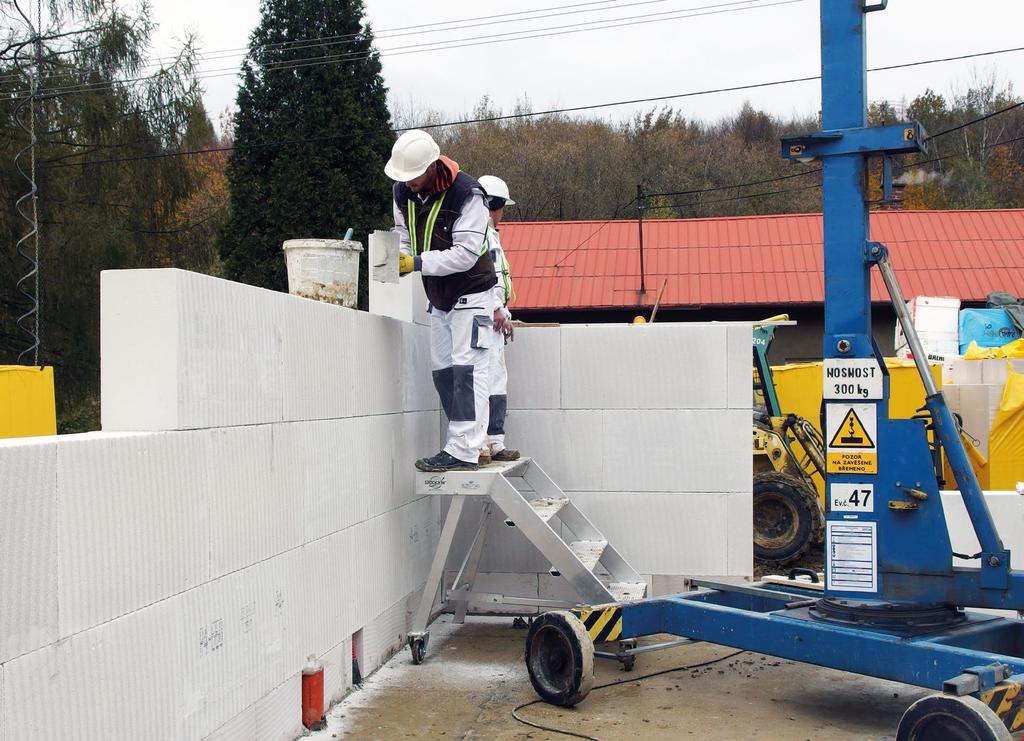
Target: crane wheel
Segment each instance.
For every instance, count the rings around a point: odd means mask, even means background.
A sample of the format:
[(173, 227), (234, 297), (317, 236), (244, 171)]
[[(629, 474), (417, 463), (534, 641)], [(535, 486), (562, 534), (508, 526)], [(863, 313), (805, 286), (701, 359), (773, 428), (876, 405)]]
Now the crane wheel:
[(573, 706), (585, 698), (593, 685), (594, 673), (594, 648), (593, 643), (584, 625), (575, 615), (567, 611), (552, 611), (541, 615), (533, 621), (529, 629), (526, 642), (526, 662), (531, 683), (540, 698), (550, 704), (562, 706)]
[(971, 696), (932, 695), (921, 699), (911, 705), (903, 715), (897, 728), (896, 741), (1011, 741), (1012, 736), (997, 714), (981, 701)]
[(754, 559), (760, 562), (780, 566), (799, 559), (818, 538), (822, 526), (816, 492), (804, 482), (792, 476), (776, 472), (755, 474), (753, 482), (753, 503)]

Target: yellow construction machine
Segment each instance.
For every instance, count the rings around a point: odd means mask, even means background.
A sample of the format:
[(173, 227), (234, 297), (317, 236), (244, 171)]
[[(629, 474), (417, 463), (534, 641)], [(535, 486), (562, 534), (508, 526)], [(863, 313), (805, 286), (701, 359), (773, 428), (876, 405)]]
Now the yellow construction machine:
[(767, 319), (753, 329), (754, 406), (753, 415), (753, 547), (755, 560), (766, 566), (781, 566), (799, 560), (811, 547), (822, 543), (825, 521), (824, 500), (825, 447), (820, 432), (812, 422), (781, 410), (767, 356), (777, 325), (788, 322), (789, 316), (784, 314)]

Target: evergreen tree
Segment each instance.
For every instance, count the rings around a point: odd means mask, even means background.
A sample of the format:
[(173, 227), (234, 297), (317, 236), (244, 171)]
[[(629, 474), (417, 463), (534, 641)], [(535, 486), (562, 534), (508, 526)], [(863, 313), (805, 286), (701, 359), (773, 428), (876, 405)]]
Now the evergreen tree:
[[(359, 0), (262, 0), (261, 22), (251, 36), (249, 53), (243, 65), (235, 130), (235, 147), (227, 171), (231, 192), (231, 216), (221, 236), (220, 250), (227, 278), (283, 291), (288, 285), (281, 243), (290, 238), (340, 238), (350, 226), (365, 245), (368, 231), (390, 225), (390, 183), (383, 171), (393, 140), (379, 58), (372, 44), (372, 31), (363, 22), (363, 3)], [(361, 257), (361, 304), (365, 306), (366, 254)]]

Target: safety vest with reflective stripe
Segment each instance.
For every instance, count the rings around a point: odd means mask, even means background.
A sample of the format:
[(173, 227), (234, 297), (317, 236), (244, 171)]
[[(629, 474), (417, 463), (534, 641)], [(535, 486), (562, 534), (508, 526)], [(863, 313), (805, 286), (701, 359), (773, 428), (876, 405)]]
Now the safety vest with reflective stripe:
[[(424, 254), (430, 250), (435, 223), (447, 192), (444, 192), (432, 205), (428, 213), (424, 232), (423, 249)], [(419, 253), (416, 223), (416, 203), (410, 199), (407, 203), (407, 230), (409, 234), (411, 254), (415, 256)]]
[(515, 299), (510, 271), (510, 266), (500, 242), (500, 238), (497, 231), (489, 225), (485, 242), (490, 250), (492, 259), (495, 265), (496, 276), (503, 284), (505, 295), (504, 305), (508, 306)]

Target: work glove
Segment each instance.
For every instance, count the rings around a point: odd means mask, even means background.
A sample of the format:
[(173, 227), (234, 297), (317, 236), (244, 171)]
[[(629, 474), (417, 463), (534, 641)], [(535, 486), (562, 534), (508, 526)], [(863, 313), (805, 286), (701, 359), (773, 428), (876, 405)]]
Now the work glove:
[(405, 253), (399, 253), (399, 274), (402, 275), (412, 272), (415, 268), (415, 260), (413, 256)]

